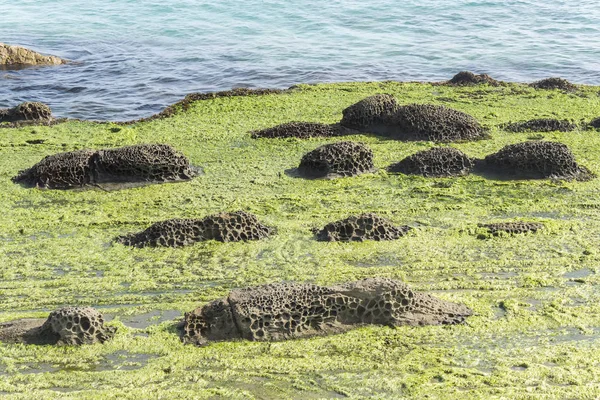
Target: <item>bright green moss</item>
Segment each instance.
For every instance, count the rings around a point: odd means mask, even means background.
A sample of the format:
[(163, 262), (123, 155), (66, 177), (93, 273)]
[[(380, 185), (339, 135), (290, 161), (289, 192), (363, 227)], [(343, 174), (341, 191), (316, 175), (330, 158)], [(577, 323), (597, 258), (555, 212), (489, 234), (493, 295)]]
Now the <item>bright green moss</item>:
[[(0, 345), (0, 393), (17, 398), (160, 398), (333, 398), (337, 397), (414, 398), (595, 398), (600, 396), (600, 255), (597, 250), (600, 233), (600, 178), (588, 182), (496, 181), (476, 176), (438, 179), (386, 174), (385, 166), (435, 144), (426, 142), (401, 143), (361, 134), (348, 139), (366, 142), (374, 150), (377, 173), (333, 181), (311, 181), (288, 177), (284, 171), (297, 166), (303, 153), (336, 139), (286, 140), (250, 139), (249, 131), (296, 120), (330, 123), (340, 121), (343, 108), (374, 93), (393, 93), (401, 103), (439, 103), (470, 113), (490, 129), (492, 140), (452, 144), (472, 157), (482, 157), (504, 146), (534, 137), (563, 142), (572, 149), (578, 162), (600, 176), (600, 133), (592, 130), (537, 135), (509, 133), (497, 128), (504, 122), (547, 117), (583, 122), (600, 115), (599, 88), (588, 87), (575, 94), (530, 89), (526, 86), (458, 88), (412, 83), (387, 82), (303, 85), (291, 93), (256, 97), (221, 98), (198, 102), (177, 117), (129, 126), (113, 133), (114, 125), (72, 122), (55, 126), (0, 130), (0, 321), (33, 316), (42, 317), (61, 305), (92, 305), (117, 318), (112, 323), (120, 328), (114, 340), (104, 345), (64, 348)], [(128, 328), (127, 316), (160, 310), (185, 312), (225, 294), (232, 288), (281, 281), (332, 283), (374, 276), (400, 277), (414, 287), (472, 307), (476, 313), (464, 326), (408, 328), (366, 327), (337, 336), (279, 343), (217, 343), (201, 349), (180, 344), (172, 321), (138, 329)], [(12, 184), (9, 178), (51, 153), (86, 148), (114, 147), (147, 142), (165, 142), (181, 150), (206, 173), (190, 182), (149, 186), (121, 191), (55, 191), (28, 189)], [(157, 221), (177, 217), (191, 218), (240, 209), (252, 212), (266, 225), (278, 227), (278, 234), (269, 240), (245, 243), (202, 243), (182, 249), (133, 249), (111, 243), (118, 234), (140, 230)], [(316, 243), (309, 229), (367, 210), (417, 229), (395, 242)], [(519, 220), (544, 222), (546, 228), (533, 235), (490, 237), (477, 223)], [(28, 145), (30, 139), (45, 139), (44, 144)]]

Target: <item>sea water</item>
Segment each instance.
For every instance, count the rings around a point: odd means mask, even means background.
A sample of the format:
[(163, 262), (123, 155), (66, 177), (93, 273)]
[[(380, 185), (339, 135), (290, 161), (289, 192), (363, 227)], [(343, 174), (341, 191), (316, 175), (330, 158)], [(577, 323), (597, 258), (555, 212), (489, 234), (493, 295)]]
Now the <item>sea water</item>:
[(495, 1), (473, 0), (333, 0), (241, 1), (161, 0), (0, 0), (0, 42), (28, 47), (40, 52), (59, 56), (77, 62), (63, 66), (0, 71), (0, 107), (11, 107), (22, 101), (41, 101), (50, 105), (56, 116), (88, 119), (125, 120), (149, 116), (192, 92), (226, 90), (236, 87), (285, 88), (298, 83), (386, 80), (446, 80), (461, 69), (487, 74), (497, 79), (526, 82), (557, 75), (576, 83), (600, 84), (600, 8), (595, 0), (499, 0)]

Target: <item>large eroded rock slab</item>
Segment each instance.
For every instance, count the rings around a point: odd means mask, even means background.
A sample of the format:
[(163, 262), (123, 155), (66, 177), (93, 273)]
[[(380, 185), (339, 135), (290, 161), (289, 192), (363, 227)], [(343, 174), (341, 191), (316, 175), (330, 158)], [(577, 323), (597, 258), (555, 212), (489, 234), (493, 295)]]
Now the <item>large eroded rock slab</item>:
[(67, 63), (67, 61), (58, 57), (49, 55), (43, 55), (27, 48), (0, 43), (0, 66), (9, 67), (16, 67), (30, 65), (32, 66), (37, 65), (59, 65)]

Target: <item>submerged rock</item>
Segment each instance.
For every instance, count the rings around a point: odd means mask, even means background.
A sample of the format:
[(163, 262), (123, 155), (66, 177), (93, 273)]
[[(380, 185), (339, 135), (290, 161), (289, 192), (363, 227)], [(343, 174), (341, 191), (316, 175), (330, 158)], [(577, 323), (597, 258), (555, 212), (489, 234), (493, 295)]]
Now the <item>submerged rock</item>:
[(446, 82), (448, 85), (459, 86), (470, 86), (474, 85), (487, 84), (493, 86), (499, 86), (500, 82), (492, 78), (486, 74), (475, 74), (469, 71), (462, 71), (457, 73), (453, 78)]
[(487, 156), (475, 166), (483, 172), (491, 172), (500, 174), (507, 178), (520, 179), (541, 179), (545, 178), (587, 180), (595, 176), (586, 168), (578, 165), (570, 149), (563, 143), (542, 141), (530, 141), (506, 146), (497, 152)]
[(38, 102), (24, 102), (13, 108), (0, 109), (0, 122), (10, 122), (33, 121), (49, 121), (53, 119), (50, 107), (45, 104)]
[(577, 87), (573, 84), (566, 80), (558, 77), (551, 77), (534, 82), (528, 85), (536, 89), (545, 89), (547, 90), (558, 89), (566, 91), (574, 91)]
[(348, 218), (327, 224), (323, 229), (314, 231), (318, 241), (356, 241), (373, 240), (377, 241), (388, 240), (395, 240), (405, 235), (411, 228), (408, 226), (402, 226), (396, 227), (390, 221), (372, 213), (367, 213), (357, 216), (351, 216)]
[(275, 230), (260, 223), (255, 215), (242, 211), (230, 213), (225, 212), (208, 216), (202, 219), (174, 219), (158, 222), (141, 232), (124, 235), (115, 239), (118, 243), (139, 248), (144, 247), (156, 247), (160, 246), (177, 247), (189, 245), (200, 241), (213, 240), (224, 242), (259, 240), (270, 236)]
[(495, 236), (498, 236), (502, 232), (510, 234), (520, 234), (530, 232), (536, 232), (544, 227), (543, 223), (527, 222), (505, 222), (503, 223), (478, 224), (479, 227), (487, 228), (488, 232)]
[(554, 131), (567, 132), (577, 129), (577, 125), (570, 122), (571, 121), (544, 118), (542, 119), (535, 119), (527, 121), (505, 124), (505, 129), (512, 132), (550, 132)]
[(308, 284), (283, 283), (266, 285), (252, 288), (233, 290), (228, 297), (217, 300), (186, 314), (182, 327), (182, 341), (202, 346), (210, 341), (241, 339), (257, 341), (273, 341), (339, 333), (367, 324), (395, 326), (409, 325), (413, 326), (424, 325), (457, 324), (465, 321), (473, 312), (466, 306), (445, 301), (424, 293), (414, 291), (401, 281), (384, 278), (370, 278), (354, 282), (327, 287)]
[(329, 144), (319, 147), (303, 156), (297, 171), (303, 176), (310, 178), (331, 178), (355, 176), (365, 173), (374, 171), (373, 156), (372, 150), (366, 145), (361, 143), (345, 141)]
[(395, 172), (413, 175), (421, 175), (427, 177), (447, 177), (468, 175), (474, 167), (474, 160), (459, 150), (449, 147), (438, 147), (416, 153), (388, 167), (388, 172)]
[(289, 122), (273, 127), (251, 132), (251, 138), (289, 138), (291, 137), (300, 138), (325, 137), (340, 136), (340, 130), (338, 126), (311, 122)]
[(52, 312), (46, 320), (40, 319), (24, 319), (0, 324), (0, 341), (11, 343), (40, 344), (73, 345), (103, 343), (112, 338), (116, 329), (111, 327), (105, 327), (102, 314), (93, 308), (87, 307), (66, 307)]
[(343, 118), (340, 125), (353, 129), (385, 136), (393, 139), (410, 141), (417, 140), (444, 142), (471, 140), (481, 139), (487, 135), (475, 118), (467, 114), (444, 106), (427, 104), (412, 104), (399, 106), (391, 95), (376, 95), (367, 98), (343, 110)]
[(160, 144), (145, 144), (141, 145), (128, 146), (121, 148), (95, 151), (89, 150), (83, 150), (55, 154), (46, 157), (30, 168), (19, 172), (17, 176), (12, 178), (13, 182), (23, 184), (27, 186), (54, 189), (63, 189), (109, 182), (160, 182), (186, 180), (193, 178), (196, 173), (185, 156), (168, 145)]
[(27, 65), (58, 65), (67, 63), (67, 61), (55, 56), (46, 56), (29, 49), (18, 46), (13, 46), (1, 43), (0, 44), (0, 65), (7, 67), (15, 66), (15, 67)]

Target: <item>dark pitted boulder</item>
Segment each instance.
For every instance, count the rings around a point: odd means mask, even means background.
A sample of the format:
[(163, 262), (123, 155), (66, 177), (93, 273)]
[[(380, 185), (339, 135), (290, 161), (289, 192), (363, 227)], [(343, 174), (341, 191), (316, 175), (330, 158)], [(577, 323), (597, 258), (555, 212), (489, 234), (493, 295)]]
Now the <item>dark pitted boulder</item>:
[(474, 160), (459, 150), (449, 147), (438, 147), (416, 153), (388, 167), (388, 171), (391, 172), (413, 175), (421, 175), (427, 177), (447, 177), (468, 175), (474, 167)]
[(95, 152), (88, 150), (79, 150), (81, 151), (68, 152), (47, 156), (39, 162), (30, 168), (19, 172), (17, 176), (13, 177), (11, 181), (27, 186), (54, 189), (63, 189), (83, 186), (92, 183), (92, 169), (90, 162), (92, 156)]
[(188, 160), (185, 156), (168, 145), (156, 144), (145, 144), (113, 149), (95, 151), (89, 150), (83, 150), (56, 154), (48, 156), (30, 168), (19, 172), (17, 176), (12, 178), (13, 182), (28, 186), (55, 189), (64, 189), (84, 186), (90, 184), (96, 185), (100, 183), (115, 182), (161, 182), (187, 180), (193, 178), (197, 173), (190, 165)]
[(542, 118), (544, 119), (535, 119), (527, 121), (505, 124), (505, 129), (512, 132), (550, 132), (554, 131), (567, 132), (577, 129), (577, 125), (570, 122), (571, 121), (552, 119)]
[(462, 71), (458, 73), (446, 83), (449, 85), (456, 86), (470, 86), (483, 84), (487, 84), (493, 86), (499, 86), (500, 82), (492, 78), (486, 74), (475, 74), (469, 71)]
[(104, 326), (103, 315), (93, 308), (87, 307), (66, 307), (52, 312), (46, 320), (40, 319), (26, 319), (0, 324), (0, 341), (11, 343), (42, 344), (71, 345), (76, 345), (102, 343), (112, 338), (116, 329)]
[(0, 122), (10, 122), (33, 121), (47, 121), (52, 120), (52, 113), (50, 107), (45, 104), (38, 102), (24, 102), (13, 108), (4, 109), (0, 109)]
[(372, 150), (365, 144), (354, 142), (338, 142), (319, 147), (303, 156), (297, 171), (303, 176), (310, 178), (332, 178), (354, 176), (374, 171), (373, 156)]
[(396, 227), (390, 221), (372, 213), (367, 213), (357, 216), (351, 216), (348, 218), (327, 224), (322, 230), (314, 230), (318, 241), (356, 241), (373, 240), (377, 241), (388, 240), (395, 240), (406, 234), (411, 228), (408, 226), (402, 226)]
[(595, 177), (587, 168), (580, 166), (576, 163), (574, 156), (568, 147), (562, 143), (542, 141), (529, 141), (506, 146), (496, 153), (487, 156), (475, 166), (481, 171), (500, 174), (507, 178), (520, 179), (542, 179), (546, 178), (574, 180), (588, 180)]
[(530, 232), (534, 233), (545, 226), (541, 223), (529, 222), (506, 222), (502, 223), (480, 224), (479, 223), (479, 227), (487, 228), (488, 232), (497, 237), (501, 232), (509, 234), (520, 234)]
[(46, 56), (26, 48), (18, 46), (13, 46), (1, 43), (0, 44), (0, 65), (6, 67), (17, 67), (27, 65), (58, 65), (67, 63), (67, 61), (55, 56)]
[(141, 232), (133, 233), (118, 237), (116, 241), (122, 244), (139, 248), (164, 246), (173, 247), (179, 247), (189, 245), (200, 241), (213, 240), (224, 242), (259, 240), (267, 237), (274, 233), (274, 228), (268, 227), (260, 223), (255, 215), (242, 211), (230, 213), (225, 212), (208, 216), (202, 219), (175, 219), (158, 222)]
[(327, 137), (337, 136), (340, 135), (340, 130), (338, 126), (311, 122), (289, 122), (273, 127), (251, 132), (251, 138), (289, 138), (293, 137), (298, 138)]
[(558, 77), (552, 77), (550, 78), (542, 79), (542, 80), (531, 83), (530, 86), (536, 89), (544, 89), (548, 90), (557, 89), (565, 91), (574, 91), (577, 87), (573, 84), (566, 80)]
[(126, 181), (166, 181), (187, 180), (195, 177), (195, 172), (191, 169), (189, 161), (182, 153), (165, 144), (142, 144), (113, 149), (97, 151), (92, 158), (94, 169), (95, 183)]
[(600, 117), (596, 117), (598, 118), (593, 119), (589, 124), (592, 128), (599, 129), (600, 129)]
[(217, 300), (186, 314), (182, 327), (182, 341), (202, 346), (211, 341), (242, 339), (257, 341), (274, 341), (340, 333), (356, 327), (371, 324), (393, 326), (409, 325), (413, 326), (463, 323), (472, 312), (468, 307), (442, 300), (425, 293), (416, 292), (400, 281), (384, 278), (370, 278), (354, 282), (327, 287), (308, 284), (296, 284), (292, 283), (272, 284), (251, 288), (234, 290), (225, 298)]
[(340, 124), (345, 127), (388, 137), (393, 139), (410, 141), (417, 140), (444, 142), (474, 140), (486, 137), (484, 130), (474, 118), (467, 114), (444, 106), (425, 104), (414, 104), (399, 106), (391, 95), (384, 94), (369, 97), (349, 107), (343, 111), (343, 118)]

